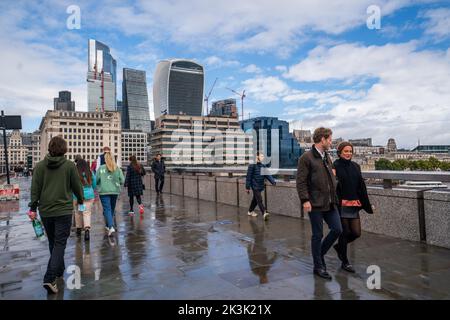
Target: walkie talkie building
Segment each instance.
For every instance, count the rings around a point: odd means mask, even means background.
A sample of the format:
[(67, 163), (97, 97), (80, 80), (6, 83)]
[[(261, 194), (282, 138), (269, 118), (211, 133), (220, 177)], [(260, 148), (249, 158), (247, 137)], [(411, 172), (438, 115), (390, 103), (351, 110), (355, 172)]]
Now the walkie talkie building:
[(204, 68), (195, 62), (187, 60), (175, 59), (171, 60), (164, 60), (158, 63), (154, 76), (153, 93), (154, 112), (156, 117), (166, 114), (175, 115), (181, 115), (200, 116), (202, 115), (204, 84)]

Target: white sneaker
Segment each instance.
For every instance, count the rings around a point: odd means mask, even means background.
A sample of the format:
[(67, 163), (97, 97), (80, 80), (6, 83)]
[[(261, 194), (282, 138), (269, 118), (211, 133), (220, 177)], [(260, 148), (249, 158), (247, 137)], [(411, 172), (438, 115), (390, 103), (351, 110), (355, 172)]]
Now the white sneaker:
[(111, 227), (108, 232), (108, 236), (110, 236), (115, 232), (116, 232), (114, 228), (115, 227)]
[(253, 211), (251, 212), (249, 212), (248, 215), (253, 217), (257, 217), (258, 215), (259, 214)]
[(134, 211), (129, 211), (128, 215), (129, 213), (129, 216), (134, 216)]
[(264, 220), (267, 221), (269, 217), (270, 214), (266, 211), (263, 216)]
[(109, 232), (109, 228), (106, 226), (105, 225), (105, 229), (108, 233)]
[(249, 216), (251, 216), (255, 213), (252, 211), (250, 212), (249, 210), (248, 215)]

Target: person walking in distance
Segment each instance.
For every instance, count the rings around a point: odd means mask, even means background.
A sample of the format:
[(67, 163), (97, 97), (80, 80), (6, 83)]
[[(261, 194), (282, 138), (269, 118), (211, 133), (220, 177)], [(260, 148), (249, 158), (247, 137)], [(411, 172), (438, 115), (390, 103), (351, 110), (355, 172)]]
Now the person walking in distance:
[(81, 236), (81, 233), (84, 228), (84, 240), (86, 241), (90, 240), (91, 216), (92, 207), (95, 199), (94, 191), (96, 187), (96, 176), (92, 173), (86, 160), (79, 158), (76, 162), (76, 167), (83, 187), (84, 201), (83, 205), (78, 203), (75, 194), (73, 197), (74, 202), (75, 218), (76, 232), (77, 236)]
[(251, 188), (253, 193), (253, 197), (249, 208), (248, 215), (254, 217), (259, 215), (253, 210), (258, 206), (263, 215), (263, 219), (267, 221), (269, 214), (264, 206), (262, 199), (262, 193), (265, 188), (265, 179), (269, 180), (272, 185), (276, 185), (274, 178), (270, 175), (265, 175), (260, 172), (267, 167), (261, 162), (264, 160), (264, 156), (262, 152), (257, 152), (256, 160), (256, 164), (250, 164), (248, 167), (246, 179), (246, 192), (249, 193)]
[(339, 210), (343, 232), (340, 236), (338, 243), (334, 247), (342, 263), (341, 265), (342, 269), (348, 272), (354, 273), (355, 271), (347, 256), (347, 245), (361, 236), (361, 226), (360, 222), (359, 211), (363, 208), (368, 214), (373, 214), (373, 208), (368, 197), (366, 185), (361, 173), (361, 169), (359, 165), (352, 161), (353, 151), (353, 145), (349, 142), (344, 141), (338, 145), (338, 154), (339, 158), (334, 162), (334, 166), (338, 182), (337, 187), (337, 193), (339, 205)]
[(165, 166), (164, 162), (161, 157), (161, 154), (157, 154), (153, 162), (151, 167), (152, 171), (154, 174), (155, 183), (155, 187), (157, 194), (161, 194), (163, 189), (164, 183)]
[(67, 151), (67, 143), (61, 136), (55, 136), (50, 141), (48, 147), (48, 153), (43, 160), (37, 163), (34, 169), (31, 185), (31, 197), (29, 205), (30, 209), (28, 216), (33, 220), (37, 217), (36, 210), (38, 209), (48, 238), (49, 246), (50, 256), (43, 282), (43, 286), (49, 294), (54, 294), (58, 292), (57, 279), (63, 276), (65, 268), (64, 257), (67, 240), (70, 234), (72, 222), (73, 206), (73, 200), (72, 195), (74, 194), (79, 204), (83, 204), (84, 200), (83, 189), (75, 164), (64, 157)]
[(111, 151), (110, 147), (106, 146), (104, 146), (103, 149), (103, 154), (99, 155), (97, 159), (95, 161), (95, 166), (96, 166), (94, 171), (97, 172), (101, 166), (105, 164), (105, 155), (107, 152), (111, 152)]
[(105, 160), (105, 164), (100, 166), (96, 175), (97, 189), (103, 209), (103, 213), (105, 220), (105, 227), (109, 237), (115, 232), (114, 223), (115, 208), (117, 199), (121, 191), (121, 187), (124, 183), (124, 176), (122, 170), (117, 165), (111, 153), (107, 151), (104, 155)]
[(139, 213), (142, 214), (144, 213), (144, 206), (142, 203), (141, 197), (143, 194), (143, 186), (144, 186), (142, 178), (145, 174), (145, 170), (143, 166), (138, 162), (135, 155), (131, 155), (129, 159), (130, 163), (127, 168), (126, 178), (125, 179), (125, 188), (127, 186), (130, 206), (129, 216), (134, 216), (134, 196), (139, 204)]
[[(311, 246), (314, 264), (314, 273), (320, 277), (331, 280), (331, 276), (327, 271), (326, 265), (324, 257), (334, 243), (338, 238), (342, 232), (342, 228), (339, 215), (337, 208), (338, 201), (336, 191), (337, 185), (330, 157), (327, 152), (331, 147), (332, 143), (332, 129), (320, 127), (315, 130), (313, 136), (314, 144), (310, 151), (305, 152), (300, 158), (298, 162), (297, 178), (296, 180), (297, 190), (304, 212), (308, 213), (312, 229), (312, 233)], [(323, 241), (323, 219), (326, 222), (330, 230), (328, 234)]]

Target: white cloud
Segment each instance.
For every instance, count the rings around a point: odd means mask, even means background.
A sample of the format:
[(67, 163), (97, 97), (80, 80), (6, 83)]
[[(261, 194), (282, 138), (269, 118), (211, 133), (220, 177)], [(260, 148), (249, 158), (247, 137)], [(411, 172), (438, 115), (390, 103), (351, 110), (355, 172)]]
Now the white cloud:
[(425, 29), (425, 34), (433, 36), (437, 40), (444, 40), (450, 38), (450, 8), (439, 8), (437, 9), (433, 9), (425, 12), (420, 16), (429, 20), (422, 25)]
[(214, 69), (230, 67), (237, 67), (240, 65), (239, 61), (233, 60), (225, 60), (217, 56), (210, 56), (204, 59), (204, 64), (210, 69)]
[[(366, 24), (367, 15), (366, 10), (368, 6), (373, 4), (373, 0), (338, 0), (334, 1), (320, 0), (315, 1), (263, 0), (242, 1), (238, 0), (217, 0), (213, 2), (206, 0), (194, 0), (190, 1), (176, 0), (170, 1), (160, 0), (138, 2), (134, 7), (126, 7), (116, 1), (106, 6), (99, 6), (95, 16), (105, 25), (115, 27), (126, 34), (138, 34), (156, 41), (170, 41), (187, 45), (193, 49), (207, 51), (211, 48), (221, 48), (227, 51), (237, 52), (248, 51), (260, 53), (275, 53), (282, 57), (288, 57), (306, 39), (308, 33), (317, 31), (335, 35)], [(399, 9), (418, 2), (411, 0), (376, 1), (385, 17)]]
[(250, 73), (254, 73), (258, 74), (262, 73), (262, 69), (255, 65), (255, 64), (251, 64), (242, 69), (243, 72)]
[(357, 44), (343, 44), (331, 48), (319, 47), (311, 51), (306, 59), (290, 68), (285, 76), (296, 81), (313, 82), (317, 81), (324, 82), (331, 80), (347, 81), (368, 78), (378, 79), (366, 92), (358, 91), (337, 95), (338, 99), (334, 102), (327, 99), (336, 97), (336, 91), (317, 93), (303, 92), (285, 97), (285, 101), (303, 101), (315, 98), (320, 106), (320, 99), (333, 103), (333, 107), (326, 112), (311, 112), (303, 117), (303, 124), (308, 123), (312, 126), (325, 125), (335, 128), (338, 135), (350, 138), (362, 135), (371, 136), (381, 144), (394, 130), (397, 139), (408, 146), (413, 146), (419, 137), (427, 137), (430, 143), (445, 143), (450, 137), (448, 126), (450, 118), (450, 61), (447, 51), (418, 51), (415, 41), (401, 44), (388, 44), (381, 46), (364, 46)]
[(244, 88), (249, 96), (255, 100), (265, 102), (271, 102), (279, 100), (284, 95), (288, 94), (289, 90), (289, 86), (285, 82), (281, 80), (277, 77), (270, 76), (266, 77), (260, 76), (250, 79), (248, 79), (242, 82)]

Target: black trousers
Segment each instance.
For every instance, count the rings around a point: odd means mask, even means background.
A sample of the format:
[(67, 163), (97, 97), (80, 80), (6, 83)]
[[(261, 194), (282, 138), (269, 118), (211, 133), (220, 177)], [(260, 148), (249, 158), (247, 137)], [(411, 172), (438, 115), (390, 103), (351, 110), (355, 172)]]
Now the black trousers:
[(162, 192), (164, 184), (164, 176), (155, 176), (155, 186), (156, 192)]
[(262, 214), (264, 214), (266, 210), (265, 209), (263, 202), (261, 192), (263, 191), (260, 191), (253, 189), (253, 197), (249, 208), (249, 212), (251, 212), (256, 208), (257, 204)]
[(48, 238), (49, 244), (50, 258), (48, 264), (46, 273), (44, 277), (44, 283), (53, 282), (58, 277), (63, 275), (65, 268), (64, 257), (67, 240), (70, 234), (72, 223), (72, 214), (63, 216), (42, 218), (42, 221)]
[(131, 211), (133, 211), (134, 203), (134, 197), (136, 197), (136, 199), (139, 205), (143, 204), (142, 203), (141, 196), (139, 195), (135, 195), (137, 196), (129, 196), (130, 210)]

